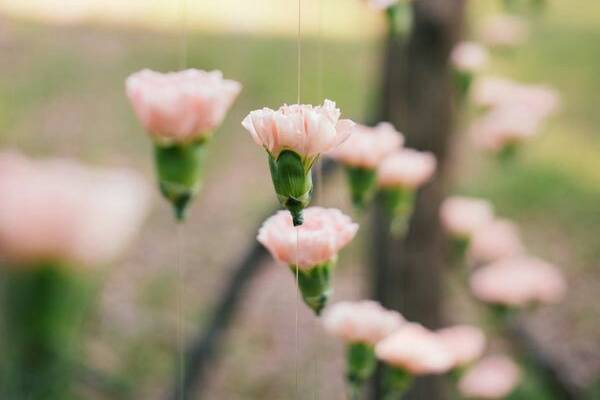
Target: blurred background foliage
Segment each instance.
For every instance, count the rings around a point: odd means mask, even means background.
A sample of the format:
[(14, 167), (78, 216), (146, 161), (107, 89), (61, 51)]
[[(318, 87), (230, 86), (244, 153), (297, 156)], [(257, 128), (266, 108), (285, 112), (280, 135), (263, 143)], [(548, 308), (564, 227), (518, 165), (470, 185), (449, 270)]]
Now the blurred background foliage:
[[(600, 284), (600, 144), (597, 96), (600, 91), (600, 3), (594, 0), (580, 0), (576, 3), (552, 0), (546, 14), (533, 21), (531, 40), (519, 49), (494, 53), (489, 73), (531, 83), (549, 83), (562, 93), (562, 112), (547, 125), (543, 134), (527, 147), (516, 165), (502, 168), (481, 156), (468, 143), (468, 135), (460, 135), (455, 146), (453, 170), (456, 191), (491, 198), (501, 215), (517, 220), (533, 253), (562, 265), (571, 289), (564, 304), (537, 312), (529, 321), (543, 344), (566, 364), (577, 380), (592, 383), (600, 370), (600, 308), (596, 300)], [(181, 57), (181, 9), (177, 1), (66, 1), (61, 5), (45, 0), (0, 1), (0, 140), (3, 148), (18, 147), (33, 155), (75, 156), (97, 164), (133, 166), (151, 176), (150, 144), (138, 124), (124, 95), (124, 79), (129, 73), (146, 67), (163, 71), (179, 69)], [(187, 0), (189, 67), (223, 70), (225, 76), (243, 82), (244, 90), (211, 145), (205, 190), (185, 228), (186, 304), (186, 330), (191, 336), (202, 324), (232, 265), (255, 234), (254, 229), (273, 200), (265, 161), (239, 123), (248, 110), (296, 101), (296, 10), (278, 0), (208, 2)], [(176, 274), (172, 260), (176, 252), (175, 231), (168, 206), (157, 197), (155, 211), (131, 255), (106, 275), (106, 284), (90, 327), (86, 355), (88, 364), (108, 374), (122, 397), (159, 399), (171, 380), (175, 339)], [(302, 69), (302, 102), (315, 103), (326, 97), (336, 100), (346, 116), (363, 122), (372, 114), (377, 88), (381, 46), (378, 36), (383, 21), (356, 0), (324, 0), (320, 10), (318, 0), (305, 1), (303, 8)], [(215, 368), (208, 393), (209, 399), (290, 398), (294, 385), (294, 326), (288, 312), (296, 300), (287, 271), (271, 268), (260, 275), (244, 305), (244, 312), (230, 335), (224, 359)], [(311, 386), (303, 398), (342, 399), (339, 350), (307, 312), (300, 310), (301, 340), (300, 379)], [(355, 248), (343, 256), (339, 276), (338, 297), (360, 298), (362, 253)], [(500, 9), (496, 1), (472, 1), (467, 36), (475, 37), (480, 18)], [(321, 204), (348, 207), (341, 175), (316, 200)], [(449, 310), (460, 310), (460, 305), (451, 304)], [(102, 396), (85, 392), (90, 399)]]

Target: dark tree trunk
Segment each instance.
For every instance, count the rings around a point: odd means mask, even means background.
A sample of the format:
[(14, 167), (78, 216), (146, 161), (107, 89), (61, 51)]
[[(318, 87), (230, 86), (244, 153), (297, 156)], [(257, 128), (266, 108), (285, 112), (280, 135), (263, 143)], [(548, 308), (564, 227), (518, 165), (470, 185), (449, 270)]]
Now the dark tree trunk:
[[(381, 120), (388, 120), (401, 129), (405, 135), (409, 147), (433, 152), (438, 160), (438, 172), (433, 181), (419, 192), (407, 236), (403, 241), (389, 237), (387, 223), (380, 206), (376, 208), (374, 219), (374, 264), (373, 289), (375, 298), (387, 307), (398, 310), (408, 319), (420, 322), (431, 328), (438, 328), (442, 320), (442, 278), (444, 271), (443, 242), (438, 220), (438, 208), (444, 194), (445, 162), (450, 138), (453, 128), (452, 83), (448, 60), (450, 52), (461, 30), (464, 10), (464, 0), (415, 0), (413, 6), (414, 16), (412, 29), (405, 44), (391, 38), (387, 40)], [(407, 398), (435, 400), (445, 398), (443, 386), (437, 379), (424, 379), (418, 381)]]

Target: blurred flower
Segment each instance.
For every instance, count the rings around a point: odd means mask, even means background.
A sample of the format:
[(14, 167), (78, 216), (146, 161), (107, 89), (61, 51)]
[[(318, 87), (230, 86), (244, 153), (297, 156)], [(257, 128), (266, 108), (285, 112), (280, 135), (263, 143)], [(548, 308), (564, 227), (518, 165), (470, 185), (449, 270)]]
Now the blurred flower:
[(470, 73), (475, 73), (483, 69), (487, 62), (488, 58), (487, 50), (479, 44), (474, 42), (463, 41), (457, 44), (452, 51), (451, 56), (451, 61), (453, 65), (457, 70)]
[(132, 75), (126, 81), (127, 94), (137, 115), (144, 127), (155, 140), (161, 143), (188, 143), (211, 135), (214, 130), (220, 125), (226, 113), (241, 90), (241, 86), (237, 81), (223, 79), (221, 71), (206, 72), (201, 70), (190, 69), (183, 71), (163, 74), (149, 70), (143, 70)]
[(432, 332), (420, 325), (415, 323), (405, 323), (398, 330), (378, 343), (375, 349), (377, 358), (388, 365), (392, 367), (404, 370), (413, 375), (439, 374), (447, 371), (453, 366), (453, 357), (438, 337)]
[(518, 366), (506, 356), (497, 355), (486, 357), (480, 361), (465, 374), (459, 383), (459, 390), (464, 397), (476, 399), (501, 399), (509, 395), (516, 387), (519, 383), (520, 378), (520, 374)]
[(489, 46), (502, 47), (515, 47), (526, 41), (529, 35), (529, 29), (526, 20), (519, 17), (506, 14), (500, 14), (486, 19), (481, 27), (480, 34), (483, 41)]
[(436, 167), (436, 160), (433, 154), (429, 152), (422, 152), (410, 149), (402, 149), (383, 159), (378, 168), (377, 174), (379, 188), (394, 188), (399, 187), (414, 190), (428, 181), (434, 174)]
[(554, 266), (536, 258), (525, 256), (519, 256), (501, 260), (480, 268), (473, 273), (470, 283), (473, 294), (482, 301), (493, 304), (518, 307), (538, 303), (557, 303), (565, 296), (566, 284), (559, 270)]
[(494, 213), (492, 205), (488, 201), (481, 199), (457, 196), (446, 198), (440, 208), (440, 216), (441, 222), (445, 229), (453, 236), (457, 238), (461, 238), (470, 239), (474, 232), (482, 226), (489, 223), (494, 217)]
[(438, 330), (436, 333), (438, 337), (446, 347), (454, 359), (454, 368), (458, 367), (462, 367), (473, 362), (480, 357), (485, 349), (486, 340), (482, 330), (476, 327), (467, 325), (458, 325)]
[(472, 233), (469, 249), (469, 255), (473, 260), (477, 264), (489, 263), (497, 260), (514, 256), (521, 254), (524, 250), (523, 246), (517, 226), (513, 223), (505, 219), (496, 219), (486, 224), (481, 226)]
[(482, 108), (492, 108), (513, 102), (513, 96), (517, 83), (510, 80), (491, 76), (487, 76), (476, 79), (472, 93), (473, 102), (478, 106)]
[(368, 301), (350, 302), (346, 301), (336, 303), (327, 309), (323, 315), (323, 323), (326, 331), (330, 334), (348, 343), (363, 343), (373, 346), (399, 328), (404, 321), (403, 317), (395, 311), (387, 310), (378, 303), (374, 301)]
[(401, 0), (367, 0), (368, 5), (372, 8), (376, 10), (385, 10), (393, 6), (399, 2)]
[(269, 155), (269, 163), (274, 186), (280, 203), (292, 213), (294, 225), (302, 225), (302, 210), (307, 207), (310, 202), (312, 187), (311, 168), (316, 159), (323, 153), (329, 152), (346, 140), (354, 130), (355, 124), (349, 120), (339, 120), (341, 113), (333, 101), (325, 100), (322, 106), (314, 107), (310, 105), (284, 105), (275, 111), (268, 108), (253, 111), (243, 120), (242, 124), (250, 133), (255, 142), (266, 150)]
[(390, 123), (380, 123), (374, 128), (361, 125), (357, 125), (356, 130), (347, 140), (334, 150), (328, 153), (329, 156), (345, 165), (352, 194), (353, 205), (363, 208), (371, 196), (376, 183), (376, 169), (378, 165), (384, 158), (397, 150), (402, 146), (404, 139), (401, 133), (395, 130)]
[(10, 264), (33, 265), (49, 262), (82, 266), (95, 266), (109, 263), (119, 255), (136, 235), (148, 210), (149, 194), (146, 184), (139, 176), (128, 170), (88, 168), (74, 161), (62, 159), (33, 160), (16, 153), (0, 153), (0, 253), (0, 257), (5, 258)]
[(305, 210), (305, 221), (301, 226), (295, 227), (289, 213), (280, 211), (265, 221), (258, 233), (258, 241), (266, 247), (275, 259), (279, 262), (288, 264), (293, 273), (298, 275), (298, 282), (305, 302), (318, 314), (322, 309), (331, 293), (330, 278), (332, 269), (337, 259), (338, 252), (352, 240), (358, 229), (358, 225), (340, 211), (336, 209), (328, 209), (317, 207), (312, 207)]
[(206, 149), (205, 143), (222, 121), (241, 89), (241, 85), (235, 81), (223, 79), (221, 71), (208, 72), (192, 69), (183, 71), (163, 74), (145, 69), (132, 75), (126, 80), (126, 91), (137, 115), (144, 127), (155, 141), (154, 155), (161, 193), (173, 206), (176, 218), (180, 221), (184, 219), (187, 208), (191, 200), (199, 193), (202, 183), (202, 173)]

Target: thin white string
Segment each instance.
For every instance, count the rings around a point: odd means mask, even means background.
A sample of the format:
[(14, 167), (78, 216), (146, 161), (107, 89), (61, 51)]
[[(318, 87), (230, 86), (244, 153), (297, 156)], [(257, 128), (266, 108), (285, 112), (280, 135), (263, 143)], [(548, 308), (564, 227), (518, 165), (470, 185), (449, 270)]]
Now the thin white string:
[[(299, 284), (299, 227), (296, 227), (295, 277), (296, 283), (295, 320), (295, 387), (296, 399), (300, 397), (299, 376), (300, 341), (299, 332), (299, 306), (301, 294)], [(301, 59), (302, 53), (301, 42), (302, 26), (301, 28), (302, 18), (302, 7), (301, 0), (298, 0), (297, 9), (298, 16), (297, 35), (297, 104), (300, 104), (301, 100), (301, 80), (302, 66)]]

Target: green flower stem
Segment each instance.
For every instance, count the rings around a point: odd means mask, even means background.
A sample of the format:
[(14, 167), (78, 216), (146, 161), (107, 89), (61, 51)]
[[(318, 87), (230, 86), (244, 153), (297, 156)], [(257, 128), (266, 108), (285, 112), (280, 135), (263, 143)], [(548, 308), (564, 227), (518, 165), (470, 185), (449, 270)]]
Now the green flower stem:
[(159, 181), (160, 190), (165, 198), (172, 203), (177, 221), (183, 221), (186, 216), (186, 212), (191, 200), (197, 195), (201, 188), (202, 184), (202, 175), (204, 167), (204, 162), (206, 154), (206, 140), (191, 142), (193, 143), (167, 145), (155, 144), (154, 149), (155, 165)]
[(413, 381), (413, 377), (406, 371), (402, 369), (389, 366), (385, 366), (384, 379), (383, 383), (384, 387), (384, 391), (383, 400), (400, 400), (410, 387)]
[(398, 187), (392, 188), (384, 188), (380, 190), (380, 194), (383, 206), (387, 214), (391, 218), (390, 229), (392, 234), (397, 237), (401, 237), (406, 234), (414, 207), (414, 191)]
[(311, 200), (313, 187), (311, 168), (315, 160), (309, 163), (304, 162), (299, 154), (290, 150), (283, 150), (276, 159), (269, 155), (269, 165), (273, 183), (279, 201), (282, 206), (289, 210), (292, 215), (294, 226), (302, 225), (303, 221), (303, 217), (302, 212), (309, 204)]
[(352, 203), (358, 209), (364, 209), (373, 196), (376, 180), (376, 171), (372, 169), (356, 167), (346, 167), (345, 170), (350, 187)]
[(331, 284), (331, 279), (332, 269), (335, 264), (335, 259), (308, 269), (295, 268), (297, 267), (291, 264), (290, 269), (295, 276), (298, 275), (298, 285), (304, 301), (318, 316), (321, 313), (333, 291)]
[(346, 374), (349, 390), (351, 394), (350, 398), (359, 398), (364, 385), (373, 374), (376, 366), (376, 361), (373, 346), (365, 343), (352, 343), (347, 346), (346, 354), (347, 366), (347, 370)]
[(72, 399), (71, 387), (76, 358), (80, 348), (84, 317), (88, 308), (91, 286), (70, 268), (48, 264), (26, 269), (9, 268), (3, 272), (3, 284), (1, 288), (2, 319), (1, 340), (3, 351), (0, 360), (0, 398), (7, 399), (52, 400), (65, 400)]

